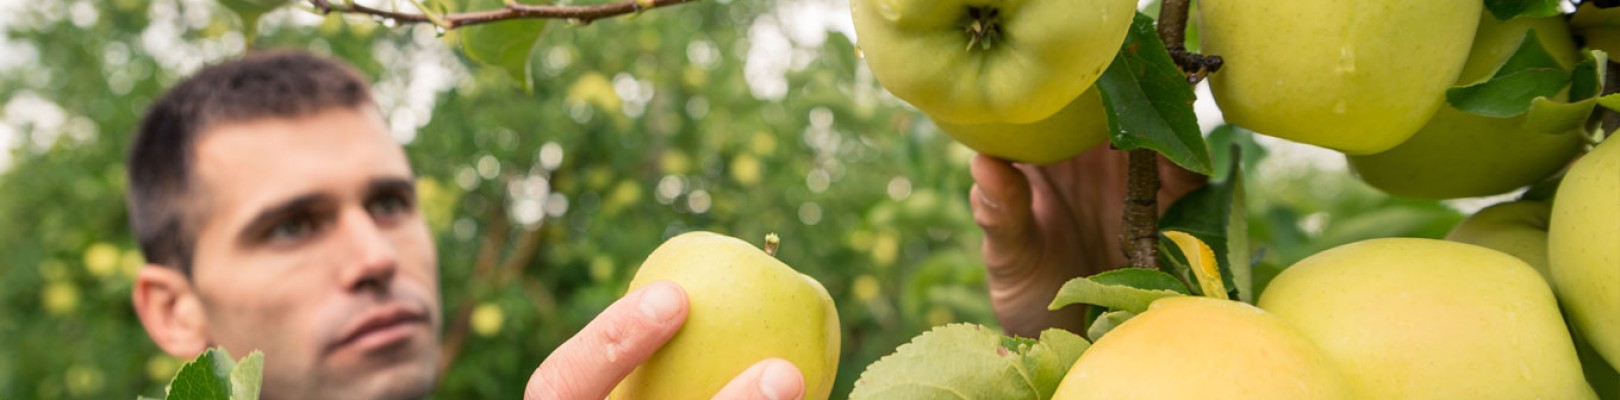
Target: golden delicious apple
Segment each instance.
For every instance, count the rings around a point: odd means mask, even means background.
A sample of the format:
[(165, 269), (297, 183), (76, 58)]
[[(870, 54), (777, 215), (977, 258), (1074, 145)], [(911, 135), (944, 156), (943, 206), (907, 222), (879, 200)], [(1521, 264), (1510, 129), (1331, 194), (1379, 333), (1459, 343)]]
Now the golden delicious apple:
[(1591, 2), (1583, 2), (1570, 19), (1570, 25), (1574, 31), (1585, 39), (1586, 48), (1601, 50), (1610, 54), (1611, 58), (1620, 53), (1620, 8), (1613, 8), (1601, 9)]
[(1136, 0), (1026, 0), (1004, 1), (962, 0), (851, 0), (851, 9), (859, 47), (876, 80), (892, 93), (928, 114), (933, 118), (958, 124), (1012, 123), (1027, 124), (1046, 119), (1073, 101), (1101, 75), (1120, 49), (1135, 14)]
[(692, 232), (673, 237), (653, 251), (632, 280), (628, 291), (656, 281), (669, 280), (684, 288), (690, 305), (686, 322), (673, 338), (619, 384), (611, 395), (611, 399), (709, 399), (734, 378), (755, 363), (775, 356), (793, 363), (805, 377), (805, 399), (827, 399), (838, 365), (840, 332), (835, 305), (822, 285), (740, 239), (708, 232)]
[(1053, 396), (1055, 400), (1101, 399), (1116, 400), (1141, 399), (1235, 399), (1254, 400), (1277, 399), (1350, 399), (1350, 393), (1340, 373), (1314, 344), (1280, 320), (1253, 306), (1239, 302), (1202, 297), (1170, 297), (1154, 301), (1147, 310), (1116, 327), (1087, 349), (1066, 375)]
[(1549, 263), (1553, 284), (1575, 327), (1590, 340), (1592, 346), (1610, 365), (1620, 369), (1620, 140), (1610, 137), (1574, 163), (1561, 182), (1554, 200), (1549, 235)]
[[(1417, 198), (1446, 199), (1500, 194), (1537, 182), (1558, 171), (1579, 152), (1582, 141), (1580, 131), (1546, 132), (1525, 128), (1526, 115), (1509, 118), (1494, 118), (1460, 111), (1446, 104), (1418, 132), (1405, 142), (1387, 151), (1371, 155), (1347, 156), (1350, 166), (1363, 181), (1390, 194)], [(1515, 51), (1527, 32), (1534, 31), (1541, 45), (1565, 68), (1573, 66), (1579, 57), (1563, 16), (1543, 18), (1516, 18), (1503, 23), (1486, 11), (1482, 15), (1472, 50), (1457, 83), (1468, 84), (1487, 78)]]
[(955, 124), (943, 120), (935, 119), (940, 129), (975, 151), (1011, 161), (1036, 164), (1046, 164), (1070, 158), (1098, 144), (1107, 138), (1110, 132), (1100, 94), (1093, 88), (1087, 90), (1067, 106), (1050, 117), (1034, 123), (1026, 124), (995, 123), (977, 124)]
[[(1481, 210), (1458, 225), (1447, 235), (1446, 240), (1477, 245), (1497, 250), (1519, 258), (1537, 270), (1550, 284), (1551, 280), (1548, 259), (1548, 231), (1552, 210), (1551, 204), (1526, 200), (1494, 205)], [(1620, 374), (1604, 362), (1578, 330), (1571, 326), (1571, 334), (1587, 380), (1603, 400), (1620, 400)], [(1566, 322), (1571, 322), (1566, 309)]]
[(1455, 81), (1468, 55), (1483, 5), (1479, 0), (1364, 1), (1302, 0), (1211, 0), (1198, 2), (1198, 23), (1204, 53), (1224, 57), (1225, 65), (1210, 77), (1212, 91), (1227, 121), (1264, 134), (1338, 150), (1348, 154), (1372, 154), (1392, 148), (1412, 135), (1439, 109), (1446, 89)]
[(1484, 208), (1455, 226), (1445, 239), (1451, 241), (1476, 245), (1500, 251), (1519, 258), (1533, 268), (1547, 281), (1551, 280), (1547, 267), (1548, 229), (1551, 216), (1551, 205), (1544, 202), (1526, 200), (1497, 204)]
[(1553, 294), (1530, 266), (1513, 256), (1478, 246), (1432, 239), (1394, 238), (1368, 240), (1336, 247), (1303, 259), (1278, 275), (1261, 295), (1259, 306), (1299, 330), (1319, 346), (1345, 376), (1356, 399), (1596, 399), (1592, 388), (1584, 381), (1575, 350)]

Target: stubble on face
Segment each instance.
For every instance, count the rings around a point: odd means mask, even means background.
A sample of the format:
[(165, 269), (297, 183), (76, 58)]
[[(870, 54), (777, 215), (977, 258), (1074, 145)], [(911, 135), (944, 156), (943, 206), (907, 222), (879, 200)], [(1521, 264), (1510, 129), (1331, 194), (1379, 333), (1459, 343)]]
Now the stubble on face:
[(431, 237), (416, 205), (412, 173), (400, 146), (391, 139), (376, 112), (344, 108), (292, 119), (266, 119), (227, 124), (209, 129), (196, 146), (197, 186), (209, 207), (200, 224), (192, 279), (204, 306), (210, 339), (238, 355), (257, 349), (266, 353), (265, 398), (408, 398), (424, 396), (432, 390), (437, 373), (440, 318), (436, 256)]

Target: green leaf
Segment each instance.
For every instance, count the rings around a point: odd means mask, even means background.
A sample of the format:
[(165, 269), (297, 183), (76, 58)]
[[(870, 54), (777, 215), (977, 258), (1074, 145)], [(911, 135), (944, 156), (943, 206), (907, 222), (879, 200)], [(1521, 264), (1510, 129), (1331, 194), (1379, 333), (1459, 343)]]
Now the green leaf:
[(951, 324), (935, 328), (918, 336), (867, 367), (855, 384), (850, 399), (1049, 399), (1068, 370), (1089, 345), (1083, 338), (1065, 331), (1054, 329), (1043, 332), (1039, 341), (1004, 337), (983, 326), (971, 324)]
[(1076, 278), (1064, 283), (1047, 309), (1056, 310), (1076, 303), (1097, 305), (1116, 310), (1121, 310), (1139, 313), (1145, 311), (1152, 302), (1161, 298), (1185, 295), (1171, 290), (1157, 290), (1141, 289), (1124, 285), (1100, 283), (1089, 278)]
[(1571, 103), (1563, 103), (1545, 98), (1536, 98), (1532, 102), (1526, 118), (1521, 125), (1528, 130), (1550, 134), (1563, 134), (1581, 128), (1588, 120), (1594, 107), (1598, 104), (1598, 99), (1587, 99)]
[(1119, 53), (1096, 83), (1108, 111), (1112, 145), (1123, 150), (1146, 148), (1159, 152), (1175, 163), (1195, 172), (1207, 175), (1211, 173), (1210, 159), (1192, 107), (1195, 97), (1191, 87), (1158, 38), (1151, 18), (1138, 13)]
[[(1087, 278), (1098, 283), (1114, 285), (1119, 285), (1150, 290), (1167, 290), (1182, 294), (1193, 294), (1182, 280), (1164, 271), (1139, 268), (1121, 268), (1096, 274)], [(1085, 318), (1088, 327), (1107, 310), (1102, 307), (1088, 307)]]
[(1092, 323), (1088, 326), (1087, 335), (1093, 342), (1101, 339), (1104, 335), (1137, 314), (1126, 311), (1110, 311), (1102, 314)]
[(225, 349), (213, 348), (202, 353), (198, 357), (182, 366), (170, 383), (166, 400), (230, 400), (230, 380), (227, 377), (234, 362)]
[(234, 13), (239, 17), (242, 23), (244, 41), (251, 47), (257, 35), (257, 28), (258, 22), (263, 15), (291, 3), (291, 0), (218, 0), (220, 4)]
[(1099, 273), (1086, 279), (1103, 284), (1124, 286), (1149, 290), (1165, 290), (1183, 294), (1191, 294), (1191, 292), (1182, 281), (1167, 273), (1157, 270), (1138, 268), (1122, 268)]
[(1557, 62), (1541, 45), (1531, 30), (1522, 38), (1519, 46), (1490, 79), (1469, 85), (1450, 88), (1446, 93), (1447, 103), (1459, 110), (1499, 118), (1513, 117), (1527, 112), (1535, 98), (1556, 96), (1572, 79), (1570, 72), (1562, 69)]
[(1583, 53), (1583, 60), (1574, 67), (1571, 79), (1571, 85), (1569, 91), (1569, 100), (1584, 100), (1598, 95), (1602, 88), (1607, 65), (1607, 54), (1599, 50), (1590, 50)]
[[(1214, 252), (1226, 287), (1238, 292), (1237, 299), (1253, 303), (1253, 281), (1247, 235), (1247, 208), (1243, 205), (1242, 174), (1242, 153), (1240, 145), (1233, 143), (1225, 153), (1228, 164), (1224, 169), (1227, 173), (1223, 180), (1212, 183), (1190, 193), (1171, 205), (1160, 222), (1160, 231), (1173, 230), (1188, 233), (1209, 245)], [(1173, 262), (1186, 262), (1172, 255), (1168, 259)]]
[[(532, 90), (533, 82), (529, 62), (546, 24), (545, 19), (520, 19), (471, 26), (460, 28), (458, 33), (460, 45), (465, 55), (470, 59), (482, 65), (499, 69), (521, 85), (524, 90)], [(469, 0), (463, 10), (482, 10), (504, 8), (504, 0)]]
[(263, 354), (255, 350), (237, 363), (222, 346), (209, 349), (179, 369), (167, 388), (166, 400), (258, 400), (261, 389), (263, 370)]
[(1606, 108), (1613, 110), (1620, 111), (1620, 94), (1613, 94), (1597, 98), (1597, 103)]
[(1548, 17), (1560, 14), (1558, 0), (1485, 0), (1485, 6), (1496, 19), (1505, 21), (1509, 19), (1521, 17)]
[(231, 400), (255, 400), (260, 397), (263, 374), (263, 354), (258, 351), (253, 351), (236, 364), (229, 374), (231, 393)]

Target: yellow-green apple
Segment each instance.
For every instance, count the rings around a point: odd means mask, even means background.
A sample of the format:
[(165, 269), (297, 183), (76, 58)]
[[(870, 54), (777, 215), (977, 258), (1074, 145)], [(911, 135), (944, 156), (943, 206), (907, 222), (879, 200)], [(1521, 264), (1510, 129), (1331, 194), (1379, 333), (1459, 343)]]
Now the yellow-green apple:
[[(1579, 152), (1582, 141), (1580, 131), (1546, 132), (1524, 126), (1527, 116), (1496, 118), (1473, 114), (1443, 104), (1439, 111), (1411, 138), (1390, 150), (1371, 155), (1347, 156), (1350, 166), (1363, 181), (1390, 194), (1417, 198), (1446, 199), (1500, 194), (1534, 183), (1558, 171)], [(1503, 23), (1487, 12), (1482, 14), (1473, 47), (1457, 84), (1467, 84), (1488, 78), (1515, 51), (1527, 32), (1534, 31), (1542, 47), (1566, 69), (1577, 62), (1578, 54), (1563, 16), (1540, 18), (1516, 18)]]
[(1094, 88), (1087, 90), (1067, 106), (1052, 116), (1038, 122), (1027, 124), (995, 123), (975, 124), (958, 124), (936, 119), (936, 123), (943, 131), (970, 148), (981, 153), (1012, 161), (1036, 164), (1046, 164), (1070, 158), (1102, 142), (1110, 134), (1100, 94)]
[(1440, 108), (1445, 90), (1455, 81), (1467, 57), (1484, 3), (1477, 0), (1400, 1), (1396, 0), (1340, 1), (1326, 0), (1214, 0), (1197, 2), (1198, 18), (1203, 52), (1224, 57), (1225, 65), (1210, 77), (1212, 91), (1227, 121), (1264, 134), (1338, 150), (1348, 154), (1372, 154), (1392, 148), (1412, 135)]
[(1592, 388), (1583, 378), (1576, 352), (1552, 292), (1530, 265), (1510, 255), (1480, 246), (1434, 239), (1388, 238), (1350, 243), (1307, 257), (1280, 273), (1263, 292), (1258, 305), (1300, 331), (1320, 347), (1345, 376), (1356, 399), (1596, 399)]
[(1587, 48), (1605, 51), (1613, 57), (1620, 52), (1620, 8), (1598, 8), (1594, 2), (1586, 1), (1581, 4), (1570, 19), (1570, 24), (1575, 33), (1583, 38)]
[(805, 399), (827, 399), (838, 365), (840, 333), (836, 310), (828, 292), (815, 279), (799, 273), (772, 256), (739, 239), (709, 232), (692, 232), (673, 237), (653, 251), (632, 280), (629, 291), (656, 281), (670, 280), (685, 289), (690, 307), (685, 323), (673, 338), (619, 384), (609, 398), (614, 399), (709, 399), (736, 376), (755, 363), (772, 357), (791, 361), (805, 377)]
[(1546, 280), (1550, 280), (1547, 264), (1548, 232), (1552, 209), (1550, 203), (1528, 200), (1523, 200), (1493, 205), (1480, 210), (1457, 225), (1446, 236), (1446, 240), (1476, 245), (1500, 251), (1516, 257), (1530, 265)]
[(876, 80), (895, 95), (936, 119), (958, 124), (1010, 123), (1027, 124), (1046, 119), (1073, 101), (1101, 75), (1119, 50), (1135, 13), (1136, 0), (851, 0), (851, 7), (858, 45)]
[[(1519, 258), (1537, 270), (1544, 279), (1551, 283), (1548, 258), (1548, 233), (1552, 209), (1551, 205), (1545, 202), (1524, 200), (1494, 205), (1481, 210), (1458, 225), (1446, 236), (1447, 240), (1477, 245), (1497, 250)], [(1605, 363), (1579, 331), (1571, 325), (1571, 334), (1586, 378), (1603, 400), (1620, 400), (1620, 373)], [(1568, 312), (1564, 312), (1566, 322), (1570, 322)]]
[(1554, 199), (1549, 234), (1549, 263), (1553, 284), (1574, 325), (1590, 342), (1593, 348), (1616, 369), (1620, 369), (1620, 140), (1610, 137), (1574, 163), (1561, 182)]
[(1313, 343), (1280, 320), (1253, 306), (1239, 302), (1203, 297), (1182, 296), (1160, 299), (1150, 305), (1148, 310), (1116, 327), (1087, 349), (1068, 372), (1053, 396), (1055, 400), (1105, 399), (1112, 400), (1147, 399), (1257, 400), (1276, 399), (1350, 399), (1350, 393), (1340, 373)]

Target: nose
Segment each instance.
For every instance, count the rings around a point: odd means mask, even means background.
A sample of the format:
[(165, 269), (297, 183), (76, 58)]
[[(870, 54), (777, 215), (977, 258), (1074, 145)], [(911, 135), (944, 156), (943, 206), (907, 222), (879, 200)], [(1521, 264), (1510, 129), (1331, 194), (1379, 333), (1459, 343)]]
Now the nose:
[(389, 240), (384, 229), (363, 210), (355, 210), (343, 214), (339, 229), (346, 240), (348, 249), (342, 262), (343, 268), (340, 279), (344, 288), (350, 291), (362, 291), (371, 290), (386, 291), (398, 268), (398, 255), (393, 243)]

